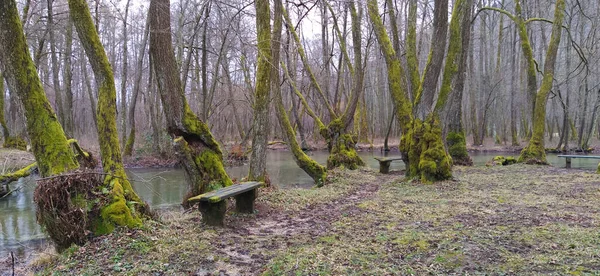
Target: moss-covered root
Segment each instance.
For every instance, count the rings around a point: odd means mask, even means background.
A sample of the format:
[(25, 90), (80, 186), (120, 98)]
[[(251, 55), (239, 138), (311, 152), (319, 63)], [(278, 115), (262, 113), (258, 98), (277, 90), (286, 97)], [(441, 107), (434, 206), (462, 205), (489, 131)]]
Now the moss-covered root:
[(21, 169), (14, 172), (2, 175), (0, 175), (0, 185), (9, 183), (17, 180), (21, 178), (29, 176), (37, 167), (37, 162), (35, 162)]
[(518, 159), (518, 163), (534, 164), (545, 165), (549, 165), (546, 158), (546, 154), (544, 144), (536, 141), (537, 139), (531, 138), (529, 145), (522, 150)]
[(222, 155), (213, 151), (213, 150), (204, 146), (199, 141), (189, 145), (183, 137), (177, 137), (174, 141), (176, 151), (179, 156), (180, 161), (188, 179), (189, 187), (189, 192), (184, 198), (182, 204), (185, 208), (190, 208), (189, 204), (186, 200), (192, 197), (210, 191), (234, 184), (225, 171), (222, 160)]
[(472, 166), (473, 162), (467, 151), (466, 145), (466, 141), (464, 133), (456, 132), (449, 132), (446, 138), (446, 142), (448, 147), (448, 152), (452, 159), (453, 165), (468, 166)]
[(338, 137), (333, 138), (332, 144), (330, 154), (327, 161), (327, 168), (330, 169), (338, 167), (344, 167), (348, 169), (354, 170), (361, 166), (365, 165), (364, 161), (359, 157), (355, 149), (355, 145), (356, 143), (352, 135), (348, 134), (343, 134), (339, 135), (333, 135)]
[[(124, 187), (131, 186), (126, 179), (110, 177), (105, 180), (105, 186), (113, 187), (110, 191), (110, 202), (100, 209), (100, 216), (95, 218), (93, 226), (93, 232), (97, 235), (101, 235), (111, 233), (115, 228), (119, 226), (131, 228), (138, 227), (142, 225), (141, 215), (145, 215), (139, 211), (145, 212), (149, 210), (146, 204), (138, 200), (127, 200), (127, 194), (131, 194), (132, 191), (126, 191)], [(144, 206), (137, 206), (140, 204)]]
[(86, 151), (81, 147), (76, 139), (69, 139), (67, 142), (72, 145), (72, 146), (76, 153), (76, 158), (82, 168), (93, 169), (97, 167), (98, 163), (96, 159), (94, 157), (90, 152)]
[(451, 159), (446, 150), (442, 138), (442, 133), (439, 121), (435, 116), (430, 116), (425, 122), (415, 119), (409, 132), (403, 136), (401, 143), (402, 150), (408, 157), (407, 170), (406, 175), (410, 178), (416, 178), (425, 183), (446, 180), (452, 178), (451, 165)]

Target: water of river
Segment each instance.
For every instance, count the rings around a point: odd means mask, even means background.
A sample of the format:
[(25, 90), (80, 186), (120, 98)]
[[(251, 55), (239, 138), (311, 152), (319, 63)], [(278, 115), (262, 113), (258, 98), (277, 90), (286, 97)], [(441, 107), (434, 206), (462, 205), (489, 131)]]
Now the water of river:
[[(21, 190), (0, 200), (0, 258), (4, 258), (10, 251), (14, 251), (18, 257), (35, 250), (48, 246), (47, 242), (41, 229), (35, 220), (35, 212), (33, 202), (33, 192), (35, 185), (35, 180), (30, 177), (11, 184), (12, 188), (22, 186)], [(177, 208), (187, 190), (187, 186), (182, 169), (128, 169), (128, 175), (133, 180), (134, 190), (154, 208), (165, 208), (170, 207)], [(309, 188), (314, 185), (313, 180), (295, 164), (290, 153), (286, 151), (269, 151), (267, 169), (272, 183), (282, 189), (293, 188)], [(241, 179), (246, 176), (248, 171), (248, 165), (226, 168), (231, 178)], [(596, 169), (597, 160), (581, 159), (574, 159), (572, 166), (575, 168)], [(482, 166), (499, 153), (477, 153), (472, 155), (476, 166)], [(383, 154), (377, 152), (360, 152), (359, 154), (368, 165), (373, 168), (378, 168), (378, 162), (372, 158)], [(309, 153), (315, 160), (323, 164), (327, 161), (327, 152), (317, 151)], [(564, 160), (560, 160), (554, 155), (548, 155), (549, 162), (558, 166), (564, 166)], [(400, 162), (393, 162), (391, 166), (392, 170), (404, 169), (404, 164)]]

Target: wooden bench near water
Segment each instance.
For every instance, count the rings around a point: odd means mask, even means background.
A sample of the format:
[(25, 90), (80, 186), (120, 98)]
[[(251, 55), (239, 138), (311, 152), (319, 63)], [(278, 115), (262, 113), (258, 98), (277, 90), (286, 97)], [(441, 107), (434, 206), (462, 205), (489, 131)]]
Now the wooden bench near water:
[(571, 159), (575, 158), (592, 159), (600, 159), (600, 156), (582, 155), (558, 155), (557, 157), (561, 158), (565, 158), (566, 162), (566, 168), (571, 168)]
[(378, 162), (379, 160), (380, 172), (381, 173), (385, 174), (389, 173), (390, 166), (391, 162), (395, 161), (402, 160), (402, 157), (398, 157), (374, 157)]
[(193, 203), (199, 201), (199, 209), (202, 214), (202, 219), (206, 224), (214, 226), (223, 226), (223, 223), (226, 211), (226, 198), (235, 197), (236, 203), (236, 211), (240, 213), (254, 213), (254, 201), (257, 195), (257, 188), (263, 185), (261, 182), (243, 182), (206, 193), (188, 199), (188, 202)]

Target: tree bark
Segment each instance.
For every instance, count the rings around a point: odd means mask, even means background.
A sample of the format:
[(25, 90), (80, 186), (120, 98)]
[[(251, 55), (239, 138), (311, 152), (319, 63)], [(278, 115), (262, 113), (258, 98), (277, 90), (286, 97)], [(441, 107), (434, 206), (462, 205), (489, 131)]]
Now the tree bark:
[(101, 215), (95, 223), (95, 234), (103, 234), (112, 232), (116, 226), (137, 227), (142, 224), (141, 216), (150, 214), (149, 207), (134, 191), (125, 172), (122, 160), (116, 124), (116, 89), (112, 69), (95, 27), (86, 0), (68, 0), (69, 11), (83, 47), (94, 72), (98, 91), (98, 107), (97, 111), (98, 125), (98, 137), (103, 169), (107, 175), (104, 180), (104, 184), (109, 190), (112, 196), (111, 202), (101, 208)]
[[(385, 59), (388, 70), (388, 79), (389, 87), (395, 106), (402, 133), (400, 148), (406, 167), (406, 175), (411, 178), (417, 178), (424, 182), (429, 182), (448, 179), (452, 177), (451, 170), (451, 160), (444, 147), (439, 119), (435, 111), (429, 114), (425, 120), (413, 119), (413, 106), (408, 99), (405, 87), (402, 82), (403, 69), (380, 17), (376, 0), (367, 0), (369, 17)], [(438, 100), (437, 105), (444, 107), (446, 102)], [(451, 64), (456, 61), (450, 60)]]
[(296, 134), (291, 124), (283, 103), (281, 91), (281, 85), (279, 71), (282, 23), (282, 0), (274, 0), (274, 18), (272, 42), (272, 59), (273, 65), (271, 68), (271, 89), (274, 95), (275, 104), (277, 117), (284, 134), (284, 138), (293, 155), (296, 164), (308, 174), (315, 182), (317, 186), (323, 185), (326, 179), (326, 169), (318, 163), (305, 154), (296, 139)]
[(14, 87), (17, 95), (25, 109), (27, 128), (32, 148), (41, 176), (44, 177), (63, 173), (79, 167), (75, 157), (68, 144), (63, 130), (45, 94), (34, 64), (29, 53), (15, 1), (1, 1), (0, 8), (4, 13), (0, 18), (0, 53), (4, 67), (4, 73), (8, 82)]
[(55, 36), (54, 35), (55, 31), (54, 28), (55, 28), (53, 20), (53, 4), (54, 0), (47, 0), (47, 20), (48, 18), (47, 26), (49, 35), (51, 54), (52, 79), (55, 96), (55, 104), (57, 112), (58, 117), (61, 125), (66, 125), (65, 122), (64, 109), (62, 97), (62, 92), (60, 86), (59, 76), (60, 68), (59, 69), (60, 64), (58, 61), (57, 53)]
[(5, 107), (5, 98), (4, 81), (4, 77), (1, 71), (0, 72), (0, 125), (2, 128), (2, 130), (4, 141), (8, 140), (10, 136), (10, 132), (6, 124), (5, 115), (5, 111), (4, 113)]
[(250, 159), (248, 180), (252, 181), (257, 181), (268, 182), (268, 178), (266, 168), (266, 158), (269, 117), (269, 87), (272, 61), (271, 56), (271, 37), (269, 0), (256, 0), (255, 5), (257, 14), (256, 18), (258, 49), (258, 61), (256, 77), (255, 94), (253, 110), (254, 110), (252, 143), (252, 151)]
[[(424, 119), (426, 115), (430, 113), (434, 107), (434, 98), (435, 96), (439, 78), (444, 60), (444, 53), (446, 49), (446, 43), (448, 24), (448, 0), (435, 0), (434, 17), (433, 27), (434, 27), (429, 56), (423, 75), (422, 81), (419, 81), (419, 85), (415, 100), (416, 106), (415, 108), (418, 113), (418, 118)], [(456, 19), (460, 21), (456, 23), (456, 35), (460, 35), (460, 23), (461, 19)]]
[(144, 59), (148, 39), (149, 27), (149, 17), (147, 19), (141, 45), (138, 52), (136, 60), (136, 75), (129, 108), (129, 112), (128, 116), (130, 127), (129, 135), (128, 136), (124, 151), (124, 156), (131, 156), (134, 148), (136, 135), (136, 124), (135, 115), (137, 102), (137, 98), (140, 90), (141, 84)]
[(121, 54), (122, 56), (121, 84), (120, 103), (120, 108), (121, 138), (122, 147), (124, 150), (127, 142), (127, 88), (128, 66), (128, 42), (127, 21), (129, 10), (130, 0), (127, 0), (125, 7), (125, 11), (123, 21), (122, 41), (123, 45)]
[(192, 112), (186, 100), (179, 75), (172, 44), (170, 17), (170, 5), (169, 0), (151, 0), (148, 15), (150, 19), (150, 49), (151, 57), (165, 114), (169, 114), (166, 118), (167, 131), (174, 137), (175, 148), (189, 180), (190, 190), (182, 202), (184, 206), (189, 207), (187, 199), (205, 192), (231, 185), (232, 181), (224, 170), (222, 152), (217, 142), (212, 135), (207, 125)]
[(67, 23), (65, 39), (66, 48), (64, 58), (64, 73), (63, 77), (65, 96), (64, 114), (65, 118), (65, 127), (64, 125), (65, 133), (70, 137), (74, 137), (74, 127), (73, 101), (72, 80), (73, 76), (72, 71), (72, 57), (73, 52), (72, 48), (73, 44), (73, 25), (71, 20), (69, 16)]
[(546, 110), (547, 98), (552, 86), (553, 81), (557, 54), (561, 37), (562, 25), (564, 14), (565, 0), (557, 0), (555, 6), (554, 18), (551, 37), (546, 56), (544, 67), (544, 76), (539, 90), (536, 95), (533, 125), (533, 131), (532, 136), (527, 147), (523, 149), (519, 157), (519, 162), (538, 163), (547, 164), (544, 142), (544, 137)]
[[(450, 88), (452, 94), (448, 116), (448, 134), (446, 138), (449, 153), (453, 160), (453, 164), (472, 166), (473, 162), (468, 153), (466, 147), (465, 131), (463, 126), (462, 117), (462, 98), (467, 72), (468, 50), (469, 52), (471, 33), (471, 9), (473, 4), (472, 0), (459, 0), (455, 2), (452, 20), (450, 23), (450, 40), (448, 54), (448, 59), (444, 73), (444, 80), (442, 84), (442, 90), (440, 97), (443, 97), (443, 92), (446, 88), (448, 79), (455, 75)], [(455, 59), (456, 63), (453, 65), (450, 59)]]

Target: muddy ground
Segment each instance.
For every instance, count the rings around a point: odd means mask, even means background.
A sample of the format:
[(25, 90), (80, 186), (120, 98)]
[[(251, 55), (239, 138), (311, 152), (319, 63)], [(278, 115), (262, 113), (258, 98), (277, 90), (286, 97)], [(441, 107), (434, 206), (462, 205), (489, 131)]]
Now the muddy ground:
[(589, 172), (543, 166), (514, 165), (476, 168), (454, 168), (455, 180), (432, 184), (404, 181), (401, 172), (385, 175), (366, 169), (330, 173), (330, 183), (324, 187), (306, 190), (261, 191), (257, 204), (257, 212), (251, 216), (228, 213), (225, 228), (203, 226), (199, 212), (168, 211), (161, 214), (161, 222), (148, 221), (142, 229), (117, 232), (108, 236), (98, 237), (82, 247), (75, 246), (60, 255), (43, 254), (29, 267), (20, 267), (18, 271), (25, 274), (35, 272), (45, 275), (260, 275), (298, 274), (302, 275), (479, 274), (511, 274), (515, 275), (538, 274), (599, 274), (600, 267), (600, 176)]

